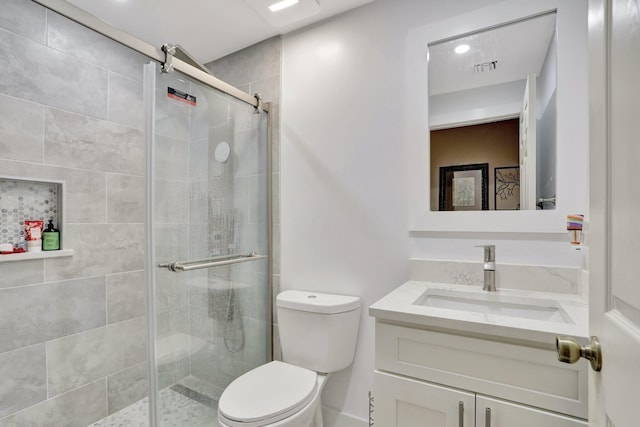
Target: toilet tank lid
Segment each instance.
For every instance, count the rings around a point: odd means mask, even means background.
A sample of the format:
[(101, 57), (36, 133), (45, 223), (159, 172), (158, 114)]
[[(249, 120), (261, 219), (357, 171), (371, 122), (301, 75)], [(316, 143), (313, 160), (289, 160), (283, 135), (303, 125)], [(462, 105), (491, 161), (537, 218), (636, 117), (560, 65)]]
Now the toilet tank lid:
[(302, 311), (327, 314), (334, 314), (352, 311), (360, 308), (360, 300), (358, 297), (294, 290), (288, 290), (282, 292), (277, 295), (276, 305), (281, 308), (285, 308)]

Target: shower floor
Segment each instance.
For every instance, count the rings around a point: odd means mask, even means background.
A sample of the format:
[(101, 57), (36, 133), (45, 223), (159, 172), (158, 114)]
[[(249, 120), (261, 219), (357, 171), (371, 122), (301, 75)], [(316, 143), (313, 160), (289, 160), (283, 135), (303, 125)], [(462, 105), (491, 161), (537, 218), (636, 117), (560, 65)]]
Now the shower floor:
[[(217, 416), (217, 401), (182, 385), (178, 384), (159, 392), (159, 404), (158, 427), (218, 427)], [(149, 415), (148, 398), (145, 398), (91, 425), (91, 427), (149, 427)]]

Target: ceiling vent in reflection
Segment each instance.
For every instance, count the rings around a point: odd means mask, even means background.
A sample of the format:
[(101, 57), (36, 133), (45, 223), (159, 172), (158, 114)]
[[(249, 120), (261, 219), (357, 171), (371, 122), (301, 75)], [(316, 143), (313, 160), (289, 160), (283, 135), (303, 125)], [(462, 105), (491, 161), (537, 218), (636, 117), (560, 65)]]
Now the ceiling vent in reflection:
[(490, 61), (477, 64), (473, 65), (473, 70), (476, 72), (486, 72), (495, 70), (497, 67), (498, 60), (493, 60), (495, 61)]

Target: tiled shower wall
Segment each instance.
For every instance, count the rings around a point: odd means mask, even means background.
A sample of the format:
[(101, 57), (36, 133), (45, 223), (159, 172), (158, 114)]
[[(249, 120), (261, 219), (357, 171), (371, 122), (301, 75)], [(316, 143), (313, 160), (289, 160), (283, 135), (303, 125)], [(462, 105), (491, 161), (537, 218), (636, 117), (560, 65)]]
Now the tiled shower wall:
[[(0, 263), (0, 426), (52, 425), (85, 426), (146, 396), (146, 334), (143, 267), (144, 173), (143, 149), (142, 66), (148, 59), (28, 0), (2, 0), (0, 11), (0, 56), (5, 61), (0, 82), (0, 176), (66, 182), (64, 245), (76, 252), (71, 258)], [(274, 234), (273, 279), (276, 292), (279, 288), (279, 148), (280, 38), (273, 39), (218, 61), (217, 76), (251, 93), (261, 91), (265, 100), (274, 101)], [(169, 279), (159, 284), (158, 319), (159, 339), (185, 335), (197, 336), (193, 317), (191, 329), (186, 330), (185, 305), (169, 303), (188, 301), (192, 312), (195, 293), (187, 299), (181, 284)], [(188, 374), (194, 359), (185, 359), (182, 348), (161, 357), (160, 382), (163, 387)], [(260, 316), (250, 312), (244, 320), (247, 333), (256, 332), (251, 322)], [(236, 370), (242, 371), (255, 362), (249, 352)], [(184, 243), (185, 233), (171, 229), (169, 239)], [(164, 177), (176, 185), (189, 177)], [(264, 274), (264, 267), (255, 267), (255, 275)], [(247, 187), (256, 187), (248, 177)], [(256, 208), (249, 204), (247, 213)]]
[(63, 239), (66, 247), (75, 250), (74, 257), (0, 263), (0, 426), (85, 426), (136, 401), (146, 394), (146, 334), (143, 262), (143, 191), (142, 68), (145, 58), (28, 0), (2, 0), (0, 11), (0, 56), (4, 64), (0, 82), (0, 176), (66, 181), (66, 213)]
[[(272, 237), (272, 272), (273, 294), (274, 298), (280, 290), (280, 216), (279, 212), (280, 200), (280, 110), (282, 38), (278, 36), (266, 40), (207, 64), (205, 65), (217, 77), (250, 94), (260, 93), (263, 100), (272, 103)], [(274, 319), (273, 329), (274, 337), (273, 349), (275, 358), (280, 359), (280, 349), (277, 328), (277, 320), (275, 307), (272, 303)]]

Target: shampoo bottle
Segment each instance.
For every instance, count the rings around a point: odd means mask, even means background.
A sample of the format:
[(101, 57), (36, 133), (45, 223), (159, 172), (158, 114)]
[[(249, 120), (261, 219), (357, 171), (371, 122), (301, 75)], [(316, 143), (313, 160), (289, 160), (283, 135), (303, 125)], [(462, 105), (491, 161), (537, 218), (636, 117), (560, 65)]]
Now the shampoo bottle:
[(42, 249), (45, 251), (56, 250), (60, 250), (60, 235), (59, 230), (55, 229), (53, 225), (53, 220), (49, 220), (46, 230), (43, 231), (42, 236), (43, 236)]

